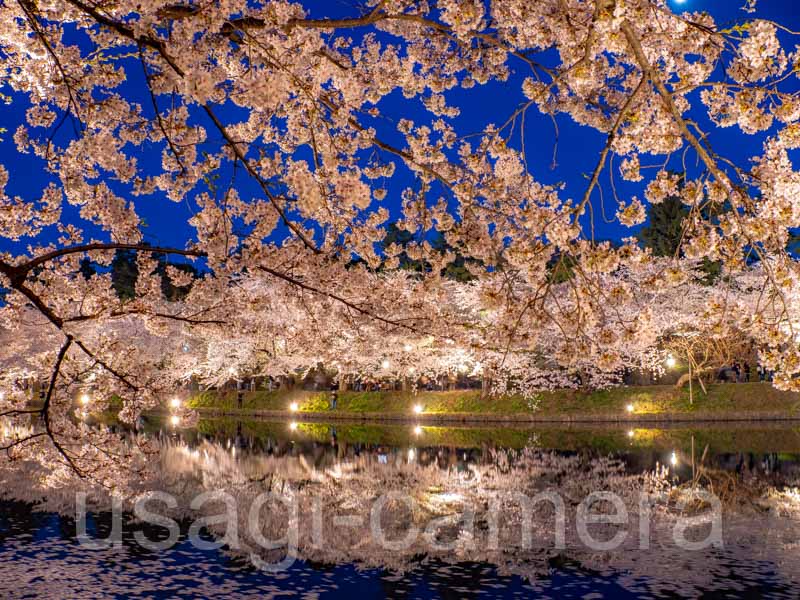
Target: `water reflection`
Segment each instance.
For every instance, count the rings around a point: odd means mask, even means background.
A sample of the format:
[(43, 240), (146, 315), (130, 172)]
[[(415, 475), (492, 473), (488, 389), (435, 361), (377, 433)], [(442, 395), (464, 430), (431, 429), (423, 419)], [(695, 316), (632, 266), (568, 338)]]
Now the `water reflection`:
[[(151, 540), (165, 537), (163, 528), (138, 524), (127, 514), (121, 551), (83, 551), (75, 541), (75, 523), (68, 516), (30, 511), (29, 504), (3, 503), (0, 521), (0, 581), (24, 581), (39, 596), (56, 589), (76, 591), (87, 576), (103, 583), (112, 595), (127, 586), (145, 595), (174, 595), (181, 586), (206, 595), (258, 592), (266, 597), (297, 588), (310, 593), (352, 595), (357, 588), (377, 597), (469, 597), (479, 593), (510, 597), (534, 592), (564, 598), (596, 593), (614, 597), (695, 596), (705, 592), (794, 598), (800, 525), (800, 469), (794, 455), (763, 444), (760, 433), (742, 447), (767, 448), (772, 452), (733, 452), (723, 443), (713, 450), (703, 437), (678, 431), (666, 439), (645, 430), (597, 430), (592, 437), (623, 440), (616, 448), (581, 443), (581, 435), (526, 430), (451, 430), (410, 425), (391, 429), (364, 424), (201, 422), (195, 430), (151, 426), (147, 435), (159, 446), (158, 468), (138, 484), (141, 490), (163, 490), (175, 496), (177, 507), (165, 512), (180, 522), (181, 540), (167, 552), (152, 553), (133, 542), (134, 531), (143, 531)], [(251, 553), (266, 561), (278, 562), (290, 551), (285, 546), (265, 550), (247, 524), (248, 511), (265, 491), (290, 499), (297, 506), (296, 562), (285, 572), (269, 575), (254, 569), (247, 558)], [(237, 547), (201, 551), (187, 542), (189, 524), (199, 516), (219, 515), (223, 505), (214, 501), (192, 510), (189, 505), (199, 493), (222, 490), (233, 498), (238, 535)], [(698, 489), (712, 490), (724, 503), (724, 547), (688, 552), (674, 543), (675, 523), (688, 514), (707, 514), (708, 508), (695, 494)], [(613, 523), (598, 524), (591, 531), (593, 539), (608, 540), (623, 531), (626, 537), (615, 549), (599, 552), (585, 544), (576, 525), (582, 501), (592, 492), (614, 492), (630, 517), (624, 527)], [(260, 514), (258, 534), (274, 540), (285, 536), (290, 513), (278, 501), (267, 504)], [(537, 498), (550, 493), (564, 500), (564, 544), (557, 544), (558, 505), (539, 501), (526, 513), (523, 498)], [(103, 538), (111, 529), (110, 515), (100, 509), (88, 520), (89, 535)], [(21, 470), (15, 480), (3, 474), (4, 495), (25, 497)], [(396, 493), (377, 513), (383, 539), (375, 539), (373, 516), (377, 500)], [(211, 525), (207, 539), (224, 539), (229, 527)], [(411, 529), (419, 532), (408, 544), (387, 549), (385, 542), (404, 540)], [(75, 514), (65, 491), (61, 514)], [(707, 537), (708, 527), (689, 532), (697, 541)], [(656, 440), (651, 445), (631, 445), (630, 438)], [(542, 441), (555, 434), (561, 442), (548, 448)], [(509, 448), (496, 440), (525, 440)], [(648, 499), (646, 520), (641, 510), (643, 497)], [(95, 499), (102, 508), (102, 491)], [(190, 576), (181, 567), (191, 565)], [(724, 440), (730, 431), (715, 436)]]
[(492, 453), (499, 450), (539, 449), (555, 451), (567, 455), (578, 453), (587, 460), (612, 454), (623, 460), (628, 471), (638, 473), (655, 470), (661, 465), (669, 465), (673, 474), (684, 480), (693, 477), (693, 466), (702, 463), (704, 467), (734, 472), (739, 475), (768, 478), (772, 475), (795, 477), (800, 467), (800, 431), (780, 423), (738, 424), (717, 425), (712, 429), (688, 429), (683, 426), (666, 426), (656, 429), (628, 429), (618, 426), (520, 427), (433, 426), (348, 423), (329, 424), (317, 422), (255, 420), (203, 419), (195, 429), (177, 431), (164, 427), (157, 421), (152, 422), (155, 435), (192, 446), (205, 442), (222, 444), (233, 451), (280, 456), (300, 453), (315, 467), (325, 467), (333, 462), (367, 455), (380, 464), (389, 464), (405, 458), (425, 466), (435, 462), (442, 468), (452, 467), (464, 469), (468, 464), (494, 460)]

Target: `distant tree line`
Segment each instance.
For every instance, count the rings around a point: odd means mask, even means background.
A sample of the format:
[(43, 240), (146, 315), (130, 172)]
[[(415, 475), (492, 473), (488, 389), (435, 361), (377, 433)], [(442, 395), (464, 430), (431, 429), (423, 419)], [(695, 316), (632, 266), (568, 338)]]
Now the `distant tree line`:
[[(80, 273), (87, 279), (98, 273), (110, 271), (113, 289), (121, 300), (129, 300), (135, 298), (135, 289), (139, 274), (139, 268), (136, 258), (137, 252), (132, 250), (117, 249), (110, 267), (103, 267), (92, 261), (87, 257), (80, 262)], [(171, 261), (163, 253), (153, 252), (151, 256), (157, 260), (157, 266), (153, 272), (161, 277), (161, 289), (164, 296), (168, 301), (177, 301), (183, 299), (188, 293), (191, 286), (177, 286), (172, 283), (167, 275), (167, 267), (170, 266), (190, 274), (195, 279), (202, 277), (202, 273), (193, 265), (188, 263)]]

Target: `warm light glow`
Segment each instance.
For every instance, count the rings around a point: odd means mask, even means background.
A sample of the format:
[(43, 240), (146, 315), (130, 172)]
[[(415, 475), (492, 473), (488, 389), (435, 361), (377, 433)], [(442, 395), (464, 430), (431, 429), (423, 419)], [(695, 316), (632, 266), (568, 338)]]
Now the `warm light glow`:
[(635, 431), (633, 430), (629, 430), (627, 434), (629, 438), (634, 438), (635, 436)]
[(170, 404), (171, 408), (176, 409), (181, 407), (181, 401), (179, 398), (175, 397), (170, 400)]
[(676, 466), (678, 463), (678, 459), (676, 453), (677, 452), (672, 452), (670, 459), (670, 462), (672, 466)]
[(412, 374), (416, 372), (416, 371), (415, 367), (411, 366), (410, 368), (409, 366), (408, 372)]
[(423, 411), (424, 410), (422, 405), (418, 404), (416, 404), (413, 409), (416, 414), (421, 414)]
[(173, 427), (175, 427), (179, 425), (181, 420), (179, 415), (172, 415), (170, 419), (170, 422)]
[(297, 430), (298, 426), (298, 423), (294, 422), (292, 422), (289, 424), (289, 428), (292, 432), (293, 431)]
[(409, 463), (410, 462), (414, 461), (416, 457), (416, 453), (414, 449), (412, 447), (410, 450), (409, 448), (407, 455)]
[(666, 366), (669, 368), (674, 368), (676, 364), (676, 362), (675, 358), (671, 355), (666, 359)]
[(80, 397), (80, 403), (85, 406), (89, 404), (91, 400), (89, 395), (87, 394), (82, 394)]
[(430, 498), (433, 502), (441, 504), (446, 504), (460, 502), (463, 500), (463, 496), (459, 493), (447, 492), (437, 494), (433, 494)]
[(413, 429), (415, 435), (419, 435), (422, 434), (423, 430), (424, 429), (420, 426), (418, 425), (414, 427), (414, 431)]
[(633, 413), (635, 410), (635, 406), (632, 404), (628, 404), (626, 407), (626, 411), (629, 413)]
[(289, 407), (290, 411), (292, 412), (296, 412), (299, 410), (299, 406), (297, 402), (292, 402)]
[(466, 372), (468, 370), (468, 366), (465, 364), (460, 364), (458, 367), (458, 371), (462, 373)]
[(405, 344), (403, 349), (404, 349), (405, 352), (411, 352), (413, 348), (410, 344)]
[(381, 364), (382, 369), (389, 369), (390, 365), (390, 361), (388, 360), (384, 360)]

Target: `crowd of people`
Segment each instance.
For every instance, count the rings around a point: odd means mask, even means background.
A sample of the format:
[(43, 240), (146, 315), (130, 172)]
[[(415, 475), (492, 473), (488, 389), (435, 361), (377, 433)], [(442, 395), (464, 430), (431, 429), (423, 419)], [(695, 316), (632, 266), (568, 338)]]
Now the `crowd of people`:
[(766, 382), (772, 381), (773, 373), (765, 368), (760, 364), (756, 366), (755, 375), (755, 380), (750, 363), (746, 361), (743, 362), (735, 361), (730, 366), (723, 367), (718, 373), (718, 378), (720, 381), (744, 383), (753, 381)]

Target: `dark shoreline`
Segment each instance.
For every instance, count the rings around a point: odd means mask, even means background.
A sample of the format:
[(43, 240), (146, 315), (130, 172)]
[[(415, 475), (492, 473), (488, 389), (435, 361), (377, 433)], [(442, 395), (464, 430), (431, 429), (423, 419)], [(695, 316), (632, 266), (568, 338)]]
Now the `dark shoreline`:
[(483, 423), (502, 424), (525, 424), (548, 423), (567, 424), (571, 423), (588, 424), (604, 423), (609, 424), (715, 423), (752, 422), (800, 422), (800, 415), (778, 412), (744, 412), (737, 414), (701, 413), (670, 413), (631, 415), (594, 414), (553, 416), (549, 415), (523, 414), (505, 415), (486, 413), (425, 413), (410, 415), (390, 413), (337, 411), (327, 411), (323, 412), (234, 409), (201, 407), (194, 409), (201, 415), (207, 417), (252, 417), (275, 418), (285, 420), (322, 422), (333, 421), (373, 422), (386, 422), (416, 424), (456, 423), (479, 424)]

